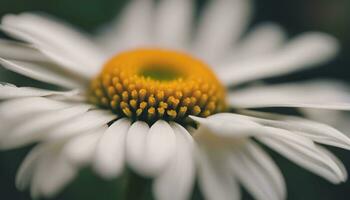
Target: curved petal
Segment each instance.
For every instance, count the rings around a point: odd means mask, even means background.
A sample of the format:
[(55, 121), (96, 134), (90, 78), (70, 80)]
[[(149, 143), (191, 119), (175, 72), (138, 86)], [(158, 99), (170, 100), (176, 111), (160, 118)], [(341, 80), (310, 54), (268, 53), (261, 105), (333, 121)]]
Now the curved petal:
[(88, 37), (75, 30), (69, 25), (48, 16), (43, 16), (31, 13), (23, 13), (19, 15), (7, 15), (3, 17), (1, 26), (4, 31), (17, 38), (32, 43), (40, 49), (50, 50), (52, 54), (61, 56), (62, 55), (68, 60), (70, 60), (79, 65), (71, 66), (73, 70), (79, 70), (80, 73), (90, 75), (94, 75), (105, 60), (105, 59), (100, 50), (92, 43)]
[(242, 137), (248, 137), (253, 135), (261, 131), (262, 126), (252, 120), (246, 118), (247, 117), (236, 114), (226, 113), (219, 113), (205, 118), (201, 118), (193, 116), (189, 116), (201, 125), (194, 133), (195, 134), (202, 132), (206, 132), (206, 129), (215, 134), (221, 137), (235, 137), (233, 138)]
[(332, 157), (320, 150), (318, 146), (312, 143), (309, 139), (305, 137), (301, 137), (284, 130), (275, 128), (264, 128), (266, 130), (276, 134), (272, 137), (257, 137), (257, 139), (268, 146), (273, 149), (280, 154), (291, 160), (297, 164), (326, 179), (333, 183), (338, 183), (346, 181), (346, 176), (338, 162), (335, 162)]
[(160, 45), (168, 46), (174, 48), (174, 47), (182, 49), (186, 48), (190, 38), (191, 28), (193, 16), (193, 0), (162, 0), (158, 6), (155, 19), (156, 21), (155, 31), (157, 43), (160, 43)]
[(348, 177), (348, 173), (346, 168), (342, 162), (342, 161), (337, 158), (334, 154), (325, 148), (321, 146), (317, 146), (319, 150), (329, 157), (329, 158), (333, 160), (332, 161), (336, 163), (339, 168), (344, 176), (344, 182), (346, 181)]
[(39, 145), (35, 147), (34, 147), (25, 158), (23, 162), (22, 162), (16, 175), (16, 186), (19, 190), (23, 190), (29, 187), (31, 181), (33, 176), (33, 172), (34, 172), (37, 165), (37, 162), (41, 155), (45, 153), (48, 150), (47, 145)]
[(158, 120), (157, 122), (152, 125), (146, 137), (145, 149), (144, 153), (145, 157), (144, 164), (148, 170), (148, 174), (152, 176), (160, 173), (169, 163), (171, 159), (174, 155), (176, 151), (176, 138), (173, 130), (170, 126), (168, 122), (162, 120)]
[[(252, 129), (250, 134), (243, 134), (244, 137), (253, 136), (268, 146), (274, 149), (279, 153), (290, 159), (298, 164), (315, 173), (329, 180), (334, 183), (338, 183), (344, 181), (346, 177), (338, 163), (333, 161), (328, 155), (319, 150), (318, 146), (314, 144), (312, 140), (299, 134), (297, 134), (287, 130), (260, 125), (257, 129)], [(230, 145), (229, 141), (227, 140), (227, 136), (235, 136), (237, 143), (237, 135), (240, 135), (239, 131), (232, 129), (231, 131), (227, 127), (231, 127), (232, 119), (237, 114), (229, 114), (226, 113), (214, 115), (211, 117), (218, 122), (215, 123), (223, 122), (227, 119), (226, 123), (222, 123), (220, 130), (219, 126), (211, 133), (222, 139), (219, 140), (221, 147), (227, 143)], [(201, 129), (199, 127), (197, 135), (200, 134)], [(242, 125), (243, 127), (247, 125)]]
[(17, 42), (9, 40), (1, 39), (0, 40), (0, 57), (7, 59), (18, 60), (26, 61), (43, 62), (50, 62), (50, 59), (49, 59), (43, 54), (33, 47), (24, 43)]
[(154, 3), (152, 0), (133, 0), (128, 3), (127, 7), (123, 10), (120, 17), (107, 28), (99, 34), (98, 39), (103, 45), (107, 46), (111, 54), (115, 54), (120, 51), (124, 49), (134, 48), (139, 46), (150, 45), (152, 40), (153, 21)]
[(217, 160), (219, 155), (209, 157), (210, 152), (207, 152), (203, 149), (197, 149), (196, 155), (197, 157), (197, 161), (199, 166), (198, 173), (198, 179), (200, 188), (205, 198), (209, 200), (240, 200), (241, 196), (239, 187), (232, 173), (225, 162), (225, 159)]
[(286, 41), (287, 37), (285, 32), (282, 27), (278, 25), (273, 23), (269, 23), (265, 22), (265, 23), (260, 24), (253, 28), (247, 36), (234, 47), (231, 58), (231, 62), (226, 64), (229, 66), (221, 66), (224, 68), (230, 66), (234, 61), (238, 61), (238, 59), (250, 59), (271, 54), (278, 50)]
[(1, 82), (0, 84), (0, 98), (1, 100), (8, 99), (16, 98), (31, 97), (37, 97), (58, 96), (65, 96), (69, 97), (77, 94), (78, 92), (77, 90), (65, 91), (60, 91), (48, 90), (30, 87), (18, 87), (14, 85), (6, 83), (2, 84)]
[(247, 189), (251, 193), (255, 199), (260, 200), (278, 200), (286, 198), (286, 187), (281, 173), (278, 168), (269, 156), (258, 146), (253, 142), (251, 141), (246, 144), (245, 148), (240, 151), (232, 153), (232, 156), (230, 160), (232, 168), (237, 178)]
[(325, 124), (310, 120), (299, 117), (266, 113), (254, 112), (246, 111), (245, 114), (251, 115), (257, 117), (249, 117), (256, 122), (266, 126), (271, 126), (277, 128), (285, 129), (291, 131), (292, 131), (296, 134), (304, 136), (314, 141), (319, 143), (338, 147), (350, 150), (350, 138), (345, 135), (341, 132), (334, 128)]
[(176, 149), (176, 140), (174, 132), (168, 123), (162, 120), (159, 120), (149, 128), (147, 124), (143, 122), (137, 121), (131, 126), (127, 135), (127, 148), (126, 150), (127, 160), (131, 167), (140, 174), (144, 176), (158, 176), (168, 163), (169, 164), (171, 158), (174, 154)]
[(211, 60), (216, 58), (224, 53), (229, 49), (233, 42), (239, 38), (250, 20), (251, 10), (251, 4), (250, 0), (217, 0), (213, 1), (210, 1), (209, 5), (204, 9), (203, 14), (200, 18), (201, 19), (197, 33), (194, 43), (194, 50), (200, 54), (202, 58), (207, 58), (207, 60)]
[(19, 147), (39, 140), (45, 137), (47, 132), (52, 128), (77, 116), (82, 115), (92, 106), (89, 105), (80, 105), (66, 108), (60, 110), (48, 111), (35, 116), (30, 117), (23, 122), (17, 123), (7, 134), (2, 137), (0, 143), (0, 149), (9, 149)]
[(20, 119), (27, 118), (34, 115), (42, 112), (56, 110), (70, 107), (74, 105), (69, 103), (65, 102), (58, 101), (42, 97), (30, 97), (26, 98), (22, 98), (5, 101), (6, 102), (1, 103), (0, 108), (0, 117), (2, 120), (15, 121)]
[(189, 199), (193, 185), (194, 180), (195, 170), (193, 152), (193, 142), (191, 137), (187, 131), (180, 125), (176, 123), (171, 123), (171, 126), (174, 131), (176, 138), (176, 154), (172, 160), (168, 168), (156, 178), (153, 187), (153, 189), (156, 199), (163, 200), (184, 200)]
[[(75, 70), (68, 69), (55, 62), (51, 60), (50, 56), (45, 55), (46, 53), (39, 51), (35, 46), (13, 41), (0, 39), (0, 57), (6, 61), (16, 64), (16, 63), (21, 67), (30, 71), (35, 69), (36, 74), (43, 73), (50, 74), (54, 73), (58, 76), (62, 76), (61, 79), (72, 79), (68, 82), (76, 83), (74, 85), (78, 83), (83, 83), (87, 80), (79, 73), (73, 71)], [(16, 72), (24, 75), (33, 78), (44, 81), (47, 79), (41, 80), (46, 77), (39, 77), (33, 76), (33, 74), (20, 70), (18, 66), (10, 66), (3, 64), (8, 69)], [(60, 61), (65, 62), (69, 59), (65, 58), (60, 58)], [(20, 63), (18, 64), (17, 61)]]
[(31, 194), (32, 198), (37, 198), (41, 196), (47, 198), (51, 198), (61, 190), (75, 177), (77, 173), (77, 169), (70, 165), (60, 151), (56, 151), (51, 149), (49, 151), (44, 153), (37, 162), (37, 165), (34, 171), (31, 186)]
[(235, 85), (250, 81), (282, 75), (310, 68), (324, 63), (335, 57), (339, 49), (339, 45), (337, 40), (331, 36), (321, 33), (305, 33), (292, 40), (288, 43), (279, 51), (267, 56), (256, 58), (258, 59), (250, 59), (243, 62), (240, 61), (233, 63), (228, 67), (224, 67), (216, 69), (217, 74), (220, 80), (226, 85)]
[(69, 140), (64, 146), (62, 150), (62, 152), (73, 165), (78, 166), (83, 166), (92, 162), (95, 151), (97, 144), (103, 133), (107, 130), (107, 126), (104, 126), (90, 131), (84, 134), (79, 135)]
[(126, 158), (127, 162), (130, 166), (132, 169), (141, 174), (146, 174), (146, 170), (143, 164), (144, 159), (144, 153), (146, 142), (146, 136), (148, 133), (150, 128), (149, 127), (147, 123), (141, 121), (137, 121), (133, 123), (128, 131), (126, 141)]
[(345, 134), (350, 137), (350, 123), (349, 125), (350, 117), (350, 113), (345, 111), (333, 110), (328, 110), (322, 109), (324, 110), (316, 109), (303, 108), (298, 110), (307, 118), (320, 122), (331, 125)]
[(78, 88), (82, 86), (82, 82), (80, 82), (79, 78), (74, 80), (70, 74), (62, 72), (63, 71), (56, 71), (52, 69), (50, 69), (50, 66), (46, 66), (41, 64), (11, 60), (0, 58), (0, 64), (5, 68), (9, 70), (30, 78), (60, 86), (67, 88)]
[(49, 140), (56, 140), (64, 138), (68, 138), (74, 136), (85, 133), (96, 128), (101, 127), (108, 124), (111, 121), (117, 117), (117, 116), (107, 111), (103, 110), (93, 110), (87, 112), (80, 116), (75, 118), (64, 124), (60, 124), (48, 131), (48, 133), (46, 139)]
[(350, 110), (350, 91), (348, 87), (338, 82), (319, 80), (320, 81), (315, 81), (296, 83), (283, 84), (272, 86), (262, 86), (245, 89), (241, 91), (233, 92), (229, 94), (228, 100), (231, 106), (241, 108), (251, 108), (274, 107), (293, 107), (326, 109), (341, 110)]
[(124, 166), (125, 160), (125, 149), (126, 137), (129, 129), (132, 123), (126, 118), (122, 118), (112, 124), (104, 134), (102, 135), (100, 140), (97, 145), (95, 154), (94, 163), (94, 169), (103, 177), (107, 179), (114, 178), (121, 174)]

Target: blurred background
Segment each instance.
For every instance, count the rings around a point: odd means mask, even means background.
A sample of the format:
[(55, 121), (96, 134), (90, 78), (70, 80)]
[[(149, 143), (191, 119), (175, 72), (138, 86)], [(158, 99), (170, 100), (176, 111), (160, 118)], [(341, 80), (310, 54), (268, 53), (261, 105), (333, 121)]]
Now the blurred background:
[[(341, 42), (342, 50), (337, 58), (331, 62), (319, 68), (309, 70), (275, 79), (267, 80), (273, 82), (299, 80), (314, 78), (332, 78), (342, 80), (350, 83), (350, 0), (256, 0), (256, 8), (254, 17), (251, 25), (265, 21), (273, 21), (282, 25), (291, 37), (297, 34), (310, 30), (327, 32), (337, 37)], [(92, 34), (100, 26), (117, 16), (120, 11), (128, 1), (124, 0), (10, 0), (0, 0), (0, 17), (7, 13), (19, 13), (25, 11), (40, 11), (48, 13), (67, 21)], [(273, 152), (269, 151), (280, 167), (287, 182), (289, 200), (327, 200), (331, 199), (346, 200), (350, 198), (350, 182), (335, 186), (295, 165)], [(123, 184), (125, 177), (110, 181), (103, 181), (93, 174), (90, 169), (84, 169), (74, 182), (69, 185), (56, 199), (68, 200), (75, 199), (107, 199), (120, 199), (124, 189)], [(0, 152), (0, 199), (9, 200), (30, 200), (29, 192), (18, 192), (14, 185), (15, 173), (20, 163), (30, 148)], [(0, 81), (5, 81), (21, 85), (34, 85), (33, 81), (14, 74), (1, 68), (0, 73)], [(350, 153), (333, 147), (332, 151), (336, 153), (350, 172)], [(197, 0), (198, 12), (207, 0)], [(195, 188), (194, 199), (202, 199), (199, 191)], [(244, 192), (244, 199), (252, 199), (248, 194)], [(0, 37), (5, 36), (0, 33)]]

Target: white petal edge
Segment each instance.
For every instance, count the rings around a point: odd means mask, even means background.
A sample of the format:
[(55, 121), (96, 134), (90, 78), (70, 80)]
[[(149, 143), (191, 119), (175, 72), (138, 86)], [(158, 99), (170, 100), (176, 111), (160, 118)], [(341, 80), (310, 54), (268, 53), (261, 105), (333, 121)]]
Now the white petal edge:
[[(197, 148), (196, 153), (198, 168), (198, 176), (199, 186), (205, 198), (209, 200), (237, 200), (241, 199), (240, 189), (231, 170), (228, 167), (228, 163), (222, 158), (218, 158), (219, 155), (215, 154), (210, 157), (209, 158), (209, 154), (214, 152), (209, 152), (204, 149)], [(217, 160), (213, 159), (215, 156)]]
[(0, 104), (0, 118), (3, 120), (8, 120), (8, 121), (21, 119), (29, 117), (33, 115), (34, 114), (40, 113), (46, 111), (58, 110), (59, 109), (67, 108), (74, 105), (74, 104), (66, 102), (58, 101), (47, 98), (41, 97), (27, 97), (29, 98), (24, 98), (12, 99), (4, 102)]
[(99, 35), (97, 39), (103, 46), (107, 46), (109, 50), (111, 55), (115, 55), (116, 53), (126, 49), (128, 49), (152, 44), (152, 35), (153, 25), (154, 2), (151, 0), (131, 0), (122, 11), (121, 15), (111, 24), (102, 32)]
[(144, 164), (144, 153), (146, 142), (146, 137), (150, 129), (147, 123), (141, 121), (137, 121), (133, 123), (128, 131), (126, 141), (126, 159), (128, 164), (132, 169), (140, 174), (146, 174), (143, 164)]
[(68, 97), (73, 96), (79, 93), (79, 91), (77, 90), (63, 91), (58, 91), (42, 89), (31, 87), (18, 87), (14, 85), (6, 83), (0, 83), (0, 98), (1, 100), (8, 99), (16, 98), (31, 97), (37, 97), (58, 96), (64, 96)]
[(104, 178), (109, 179), (114, 178), (118, 176), (122, 173), (124, 168), (125, 158), (126, 139), (128, 131), (132, 123), (126, 118), (122, 118), (115, 122), (109, 127), (108, 127), (107, 131), (103, 133), (100, 140), (97, 145), (96, 150), (94, 157), (94, 161), (93, 165), (96, 172)]
[(51, 62), (48, 58), (33, 47), (27, 44), (13, 41), (4, 39), (0, 39), (0, 57), (7, 59), (20, 60), (24, 61), (45, 62)]
[(319, 150), (318, 146), (314, 144), (306, 138), (292, 134), (285, 130), (274, 128), (266, 128), (264, 129), (271, 132), (275, 132), (276, 136), (272, 137), (257, 137), (257, 139), (280, 154), (289, 159), (295, 163), (335, 184), (339, 183), (344, 182), (346, 178), (346, 174), (343, 174), (342, 167), (338, 165), (339, 163), (335, 162), (329, 155)]
[(102, 110), (100, 110), (96, 109), (98, 110), (93, 110), (89, 111), (78, 117), (74, 119), (73, 119), (66, 123), (61, 125), (58, 125), (50, 130), (49, 130), (47, 135), (46, 140), (58, 140), (75, 136), (86, 133), (86, 132), (102, 126), (106, 125), (111, 121), (116, 118), (118, 117), (108, 111)]
[(148, 171), (145, 173), (149, 176), (155, 176), (162, 172), (165, 168), (169, 164), (171, 159), (175, 156), (176, 148), (176, 138), (173, 130), (167, 121), (159, 120), (151, 126), (149, 131), (146, 135), (144, 155), (145, 160), (144, 161), (144, 168)]
[(229, 49), (232, 44), (239, 38), (247, 25), (250, 21), (252, 5), (250, 0), (216, 0), (214, 1), (210, 1), (208, 6), (204, 9), (203, 14), (204, 15), (200, 17), (201, 21), (199, 23), (196, 38), (194, 42), (194, 51), (207, 60), (215, 60)]
[(169, 167), (162, 173), (155, 180), (153, 184), (153, 189), (156, 199), (163, 200), (184, 200), (189, 199), (193, 186), (195, 171), (194, 159), (193, 152), (193, 142), (192, 137), (187, 130), (180, 125), (176, 123), (171, 123), (171, 126), (174, 131), (176, 137), (176, 141), (177, 147), (176, 154), (172, 160)]
[(350, 148), (350, 138), (341, 132), (334, 128), (325, 124), (295, 116), (291, 116), (276, 114), (255, 112), (251, 111), (245, 111), (244, 113), (248, 115), (257, 116), (255, 117), (249, 117), (253, 120), (263, 125), (267, 126), (271, 126), (276, 128), (280, 128), (292, 131), (296, 134), (304, 136), (318, 143), (324, 144), (337, 147), (342, 148), (349, 150)]
[(0, 149), (10, 149), (20, 147), (26, 145), (44, 138), (50, 129), (71, 119), (83, 114), (88, 111), (91, 107), (90, 105), (86, 105), (82, 104), (83, 105), (79, 105), (59, 110), (49, 111), (31, 117), (15, 125), (12, 129), (8, 131), (7, 135), (2, 135), (0, 143)]
[(86, 133), (82, 134), (70, 139), (64, 146), (62, 150), (62, 153), (68, 158), (67, 160), (77, 167), (81, 167), (92, 163), (97, 144), (102, 135), (107, 129), (107, 125), (101, 127), (99, 127), (90, 131)]
[(191, 0), (162, 0), (157, 7), (155, 21), (156, 19), (155, 26), (156, 42), (163, 46), (174, 48), (185, 49), (187, 46), (190, 38), (191, 28), (193, 17), (193, 6), (194, 2)]
[(251, 193), (255, 199), (262, 200), (278, 200), (286, 198), (286, 188), (284, 180), (282, 175), (280, 171), (276, 165), (270, 157), (258, 146), (252, 141), (250, 141), (245, 144), (246, 146), (240, 151), (232, 152), (232, 156), (233, 157), (229, 158), (231, 166), (237, 178), (247, 189)]
[(21, 164), (17, 172), (16, 177), (16, 187), (20, 190), (22, 191), (28, 187), (29, 187), (32, 177), (33, 177), (33, 173), (37, 164), (37, 162), (40, 157), (43, 153), (47, 151), (47, 145), (38, 145), (31, 150), (25, 158), (23, 162)]
[[(194, 116), (189, 116), (194, 120), (200, 124), (200, 129), (201, 127), (209, 129), (213, 133), (219, 136), (224, 137), (235, 137), (233, 138), (242, 137), (248, 137), (256, 134), (260, 131), (262, 126), (252, 120), (248, 119), (244, 116), (236, 115), (238, 114), (224, 113), (219, 113), (206, 118), (202, 118)], [(198, 130), (193, 133), (195, 134), (201, 130)]]
[(44, 153), (37, 162), (37, 165), (34, 172), (31, 184), (31, 194), (32, 198), (36, 198), (43, 197), (50, 198), (57, 194), (60, 191), (75, 177), (77, 173), (77, 169), (70, 165), (60, 151), (60, 149), (50, 149), (49, 151)]
[(175, 155), (176, 149), (176, 138), (173, 130), (168, 123), (162, 120), (159, 120), (150, 127), (144, 122), (136, 121), (130, 128), (128, 132), (127, 139), (126, 153), (127, 161), (132, 168), (134, 170), (141, 175), (150, 177), (154, 177), (160, 174), (166, 167), (170, 162), (171, 158)]
[(274, 107), (288, 107), (321, 109), (344, 110), (350, 110), (350, 97), (349, 93), (350, 91), (349, 87), (340, 82), (325, 80), (316, 80), (314, 81), (309, 81), (296, 83), (292, 83), (264, 86), (260, 86), (244, 89), (240, 91), (230, 93), (228, 99), (229, 104), (233, 107), (240, 108), (251, 108)]
[(89, 37), (76, 30), (71, 26), (50, 16), (46, 15), (47, 16), (31, 13), (24, 13), (17, 15), (6, 15), (2, 20), (2, 29), (17, 38), (24, 40), (37, 46), (37, 47), (49, 50), (54, 54), (59, 56), (60, 55), (64, 56), (66, 60), (70, 60), (79, 65), (73, 67), (76, 69), (81, 68), (80, 72), (83, 74), (88, 72), (92, 75), (97, 72), (98, 68), (103, 63), (105, 59), (97, 47), (91, 42)]
[[(332, 182), (337, 183), (344, 181), (344, 175), (340, 167), (328, 156), (321, 152), (313, 142), (312, 140), (299, 134), (294, 133), (290, 131), (282, 129), (264, 126), (260, 125), (258, 129), (252, 130), (250, 134), (240, 134), (232, 131), (227, 131), (225, 126), (229, 127), (234, 121), (233, 120), (236, 114), (225, 113), (209, 116), (216, 123), (221, 123), (221, 129), (217, 126), (212, 133), (218, 136), (223, 137), (232, 136), (237, 139), (237, 136), (242, 136), (246, 137), (251, 136), (256, 138), (268, 146), (274, 149), (281, 154), (309, 170), (325, 178)], [(240, 116), (238, 117), (244, 118), (244, 116)]]
[(335, 57), (339, 49), (339, 44), (337, 40), (331, 36), (323, 33), (315, 32), (311, 32), (309, 33), (305, 33), (287, 43), (282, 49), (275, 53), (268, 56), (260, 57), (256, 59), (250, 59), (243, 62), (240, 61), (233, 63), (228, 67), (217, 68), (216, 70), (218, 78), (226, 85), (235, 85), (246, 82), (282, 75), (306, 69), (325, 63)]
[(349, 124), (350, 118), (350, 113), (345, 111), (331, 110), (327, 110), (323, 109), (323, 110), (318, 109), (313, 109), (303, 108), (298, 110), (307, 118), (315, 121), (324, 123), (332, 126), (339, 130), (345, 134), (349, 137), (350, 137), (350, 128)]
[(70, 73), (69, 75), (67, 72), (66, 76), (60, 72), (50, 69), (50, 66), (45, 66), (34, 63), (19, 61), (11, 60), (0, 58), (0, 64), (5, 68), (9, 70), (28, 77), (33, 79), (60, 86), (67, 88), (78, 88), (82, 86), (82, 83), (76, 80), (69, 78)]
[(221, 67), (225, 68), (229, 66), (240, 58), (240, 62), (245, 59), (249, 59), (256, 58), (260, 56), (265, 56), (273, 53), (279, 49), (286, 42), (287, 36), (283, 28), (276, 24), (269, 22), (264, 23), (260, 24), (255, 27), (249, 32), (247, 36), (240, 41), (234, 46), (230, 57)]

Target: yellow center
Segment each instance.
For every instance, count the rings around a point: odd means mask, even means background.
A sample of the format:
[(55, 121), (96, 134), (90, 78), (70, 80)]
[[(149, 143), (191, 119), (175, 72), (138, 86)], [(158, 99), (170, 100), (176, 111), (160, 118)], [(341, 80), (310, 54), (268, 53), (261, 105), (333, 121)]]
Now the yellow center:
[(206, 117), (212, 114), (225, 110), (225, 90), (216, 77), (206, 64), (186, 54), (174, 51), (157, 49), (138, 49), (119, 54), (106, 63), (102, 71), (91, 83), (88, 94), (88, 98), (90, 102), (101, 107), (111, 110), (118, 115), (127, 117), (133, 120), (141, 120), (151, 124), (159, 119), (170, 121), (175, 121), (181, 123), (187, 123), (187, 116), (192, 115)]

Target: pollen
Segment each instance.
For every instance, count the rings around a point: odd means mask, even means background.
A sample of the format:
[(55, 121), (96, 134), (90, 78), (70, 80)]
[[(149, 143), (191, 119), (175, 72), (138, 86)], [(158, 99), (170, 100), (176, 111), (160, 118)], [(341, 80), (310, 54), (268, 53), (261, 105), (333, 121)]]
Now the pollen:
[(125, 117), (135, 120), (141, 120), (149, 123), (153, 123), (159, 119), (170, 121), (175, 121), (181, 123), (186, 123), (189, 115), (204, 117), (226, 110), (225, 93), (225, 89), (217, 79), (215, 75), (205, 63), (184, 53), (170, 50), (158, 49), (137, 49), (118, 54), (106, 63), (101, 72), (96, 78), (91, 81), (88, 93), (88, 98), (89, 102), (106, 109), (109, 109), (121, 117)]

